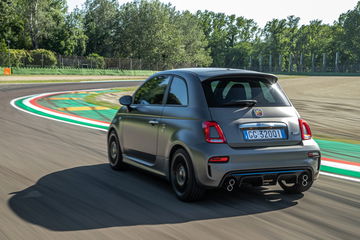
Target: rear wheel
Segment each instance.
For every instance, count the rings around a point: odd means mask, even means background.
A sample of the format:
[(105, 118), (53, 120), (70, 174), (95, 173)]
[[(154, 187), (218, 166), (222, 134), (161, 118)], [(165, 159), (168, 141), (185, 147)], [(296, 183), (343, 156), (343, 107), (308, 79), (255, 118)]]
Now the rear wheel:
[(190, 157), (186, 151), (182, 149), (178, 149), (174, 154), (172, 158), (171, 164), (171, 168), (170, 177), (172, 187), (176, 195), (180, 200), (185, 201), (195, 201), (201, 199), (205, 192), (203, 188), (197, 184), (195, 177), (194, 171)]
[(125, 167), (125, 163), (123, 162), (121, 150), (119, 143), (118, 137), (115, 131), (113, 131), (109, 134), (108, 141), (108, 157), (109, 163), (111, 168), (115, 170), (123, 170)]
[(286, 181), (284, 180), (279, 180), (279, 185), (283, 188), (285, 192), (290, 193), (295, 193), (293, 194), (300, 193), (304, 192), (308, 190), (309, 190), (313, 183), (313, 179), (310, 173), (308, 172), (304, 172), (298, 177), (298, 181), (295, 183), (286, 183)]

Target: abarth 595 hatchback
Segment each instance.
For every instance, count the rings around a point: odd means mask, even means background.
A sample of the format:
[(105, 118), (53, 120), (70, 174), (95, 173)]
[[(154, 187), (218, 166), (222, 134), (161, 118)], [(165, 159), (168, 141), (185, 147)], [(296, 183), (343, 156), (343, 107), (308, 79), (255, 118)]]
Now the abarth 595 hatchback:
[(235, 69), (207, 68), (192, 68), (165, 71), (154, 74), (142, 84), (132, 96), (124, 96), (120, 98), (121, 107), (112, 121), (108, 134), (108, 157), (111, 167), (119, 171), (129, 164), (166, 177), (170, 182), (177, 197), (184, 201), (194, 201), (202, 197), (206, 189), (224, 187), (228, 192), (242, 185), (262, 186), (279, 184), (287, 193), (300, 193), (309, 189), (319, 174), (320, 160), (320, 149), (313, 139), (308, 123), (301, 118), (277, 82), (277, 77), (271, 74)]

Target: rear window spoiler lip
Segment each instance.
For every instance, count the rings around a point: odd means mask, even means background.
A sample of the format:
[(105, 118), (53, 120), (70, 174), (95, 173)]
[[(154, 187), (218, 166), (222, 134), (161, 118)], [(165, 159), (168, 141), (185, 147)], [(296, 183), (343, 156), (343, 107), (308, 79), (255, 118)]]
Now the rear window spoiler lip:
[(245, 77), (259, 78), (268, 80), (271, 83), (275, 83), (279, 80), (278, 79), (275, 75), (271, 74), (255, 73), (249, 73), (243, 74), (236, 73), (232, 74), (227, 74), (215, 76), (208, 78), (201, 79), (202, 82), (210, 80), (222, 79), (232, 77), (247, 78)]

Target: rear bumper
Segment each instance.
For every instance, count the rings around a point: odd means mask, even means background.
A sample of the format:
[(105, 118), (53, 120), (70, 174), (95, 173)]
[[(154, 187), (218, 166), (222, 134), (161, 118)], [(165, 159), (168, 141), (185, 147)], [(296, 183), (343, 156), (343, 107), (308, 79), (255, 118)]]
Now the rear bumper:
[[(190, 154), (192, 158), (196, 177), (199, 184), (208, 187), (215, 188), (221, 186), (225, 178), (231, 175), (237, 174), (237, 179), (248, 174), (252, 175), (262, 171), (275, 172), (279, 172), (273, 174), (285, 174), (286, 172), (280, 173), (280, 171), (301, 171), (306, 170), (311, 172), (314, 180), (318, 177), (320, 164), (320, 158), (318, 159), (308, 157), (308, 152), (321, 151), (314, 140), (306, 140), (300, 145), (271, 147), (251, 148), (232, 148), (225, 144), (202, 144), (190, 149)], [(229, 156), (229, 162), (225, 163), (208, 163), (208, 159), (215, 156)]]
[(261, 169), (240, 171), (236, 171), (225, 174), (219, 186), (227, 187), (230, 179), (234, 179), (236, 185), (240, 186), (244, 184), (249, 183), (257, 186), (270, 185), (276, 185), (281, 178), (287, 181), (296, 183), (300, 175), (304, 173), (309, 174), (313, 179), (313, 173), (311, 168), (297, 167), (299, 168), (288, 168), (266, 169)]

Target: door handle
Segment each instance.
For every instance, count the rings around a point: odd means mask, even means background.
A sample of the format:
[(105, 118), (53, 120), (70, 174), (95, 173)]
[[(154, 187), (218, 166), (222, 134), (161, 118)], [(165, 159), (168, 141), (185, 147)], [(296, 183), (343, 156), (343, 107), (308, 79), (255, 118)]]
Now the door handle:
[(156, 125), (159, 124), (159, 121), (155, 120), (150, 120), (148, 123), (152, 125)]

